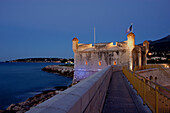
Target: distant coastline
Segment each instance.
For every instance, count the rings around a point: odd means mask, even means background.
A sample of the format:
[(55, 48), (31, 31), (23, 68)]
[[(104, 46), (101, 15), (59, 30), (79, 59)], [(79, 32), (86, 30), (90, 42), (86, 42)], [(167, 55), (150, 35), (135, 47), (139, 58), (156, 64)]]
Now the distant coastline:
[(62, 58), (26, 58), (24, 59), (20, 59), (5, 61), (6, 62), (27, 62), (40, 63), (66, 63), (73, 64), (74, 63), (74, 59), (72, 58), (68, 59)]

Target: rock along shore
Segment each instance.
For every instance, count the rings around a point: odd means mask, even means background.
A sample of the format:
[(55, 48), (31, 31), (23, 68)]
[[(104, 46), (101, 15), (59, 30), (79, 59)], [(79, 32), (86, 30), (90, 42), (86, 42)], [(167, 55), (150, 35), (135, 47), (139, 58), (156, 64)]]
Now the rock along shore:
[(51, 65), (47, 66), (41, 69), (44, 71), (50, 72), (53, 73), (57, 73), (61, 75), (67, 76), (68, 77), (72, 77), (73, 79), (74, 71), (73, 66), (64, 66), (54, 65)]
[[(0, 113), (24, 113), (33, 107), (34, 107), (39, 104), (47, 100), (57, 94), (61, 91), (62, 91), (68, 88), (69, 87), (54, 87), (54, 90), (50, 90), (44, 91), (41, 93), (27, 99), (26, 101), (15, 104), (11, 104), (6, 110), (0, 110)], [(52, 73), (56, 73), (64, 76), (71, 77), (73, 78), (74, 73), (73, 66), (62, 66), (54, 65), (51, 65), (47, 66), (41, 69), (44, 71)], [(71, 86), (70, 84), (69, 88)]]
[(15, 104), (11, 104), (6, 110), (0, 110), (0, 113), (24, 113), (33, 107), (34, 107), (39, 104), (43, 102), (57, 94), (61, 91), (62, 91), (68, 88), (69, 87), (64, 86), (62, 87), (54, 87), (54, 90), (50, 90), (44, 91), (41, 93), (27, 99), (26, 101)]

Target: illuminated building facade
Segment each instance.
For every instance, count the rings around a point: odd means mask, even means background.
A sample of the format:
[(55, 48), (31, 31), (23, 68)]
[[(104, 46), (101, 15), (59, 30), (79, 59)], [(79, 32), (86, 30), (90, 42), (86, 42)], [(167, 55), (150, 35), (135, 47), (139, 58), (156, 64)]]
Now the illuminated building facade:
[(79, 43), (79, 40), (75, 37), (72, 41), (72, 47), (74, 54), (74, 70), (75, 70), (73, 82), (76, 82), (81, 80), (102, 69), (110, 65), (128, 66), (132, 71), (135, 66), (147, 65), (146, 64), (146, 55), (149, 50), (149, 43), (148, 41), (144, 41), (143, 46), (135, 45), (135, 37), (134, 33), (130, 32), (127, 36), (127, 40), (123, 42), (116, 42), (115, 46), (114, 44), (113, 46), (113, 42), (105, 43), (95, 43), (94, 45), (90, 44), (85, 44)]

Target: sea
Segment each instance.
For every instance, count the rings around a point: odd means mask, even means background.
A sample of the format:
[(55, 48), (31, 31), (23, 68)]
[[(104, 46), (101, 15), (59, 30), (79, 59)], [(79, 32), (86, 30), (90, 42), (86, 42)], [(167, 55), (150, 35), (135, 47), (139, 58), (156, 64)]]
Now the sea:
[(26, 100), (27, 98), (32, 97), (37, 94), (41, 93), (44, 91), (54, 89), (54, 87), (59, 86), (69, 86), (72, 82), (72, 78), (59, 75), (59, 74), (50, 73), (42, 71), (41, 69), (46, 66), (49, 65), (59, 65), (59, 63), (0, 63), (0, 109), (2, 110), (6, 109), (9, 105), (21, 102)]

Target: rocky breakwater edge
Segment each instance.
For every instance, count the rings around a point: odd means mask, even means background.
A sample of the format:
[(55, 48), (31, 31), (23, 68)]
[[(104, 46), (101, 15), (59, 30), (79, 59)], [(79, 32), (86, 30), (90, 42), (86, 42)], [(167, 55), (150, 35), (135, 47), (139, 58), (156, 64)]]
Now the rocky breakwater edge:
[(68, 77), (72, 77), (72, 79), (74, 74), (74, 70), (73, 66), (66, 66), (54, 65), (51, 65), (47, 66), (41, 69), (44, 71), (57, 74), (62, 75)]
[[(15, 104), (11, 104), (6, 110), (0, 110), (0, 113), (24, 113), (33, 107), (34, 107), (39, 104), (47, 100), (57, 94), (59, 94), (59, 92), (63, 91), (68, 88), (72, 86), (71, 85), (67, 87), (63, 86), (59, 87), (61, 86), (54, 87), (54, 89), (52, 90), (43, 91), (43, 92), (27, 99), (26, 101)], [(47, 66), (41, 69), (44, 71), (56, 74), (62, 75), (68, 77), (72, 77), (73, 79), (74, 71), (73, 66), (62, 66), (54, 65), (51, 65)]]
[(55, 95), (59, 94), (59, 92), (63, 91), (69, 87), (62, 86), (64, 87), (56, 86), (58, 87), (55, 87), (51, 90), (41, 91), (43, 92), (27, 99), (26, 101), (15, 104), (11, 104), (6, 110), (0, 110), (0, 113), (24, 113), (33, 107), (34, 107), (43, 102), (47, 100)]

